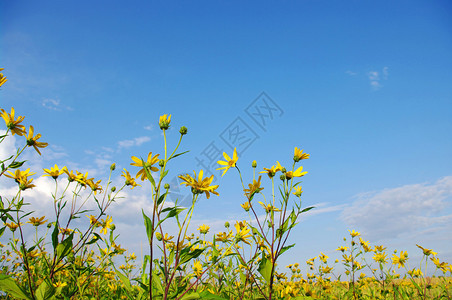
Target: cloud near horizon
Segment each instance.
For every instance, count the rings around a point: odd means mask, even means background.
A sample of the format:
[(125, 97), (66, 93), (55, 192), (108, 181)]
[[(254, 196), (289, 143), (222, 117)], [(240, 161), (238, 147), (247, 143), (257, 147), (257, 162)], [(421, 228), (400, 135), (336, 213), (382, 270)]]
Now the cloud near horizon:
[(452, 213), (451, 209), (452, 197), (452, 176), (446, 176), (433, 183), (424, 183), (405, 185), (400, 187), (385, 189), (381, 191), (362, 194), (356, 196), (356, 200), (344, 209), (341, 214), (341, 219), (349, 226), (360, 231), (374, 241), (385, 239), (397, 238), (403, 236), (415, 234), (428, 234), (452, 231)]

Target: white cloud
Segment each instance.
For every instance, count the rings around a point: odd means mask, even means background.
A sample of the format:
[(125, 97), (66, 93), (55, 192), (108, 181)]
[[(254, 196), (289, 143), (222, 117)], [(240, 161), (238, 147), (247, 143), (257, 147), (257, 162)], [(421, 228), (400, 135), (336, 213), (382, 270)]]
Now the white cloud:
[(118, 148), (120, 149), (125, 148), (129, 148), (133, 146), (139, 146), (146, 142), (147, 142), (151, 140), (150, 137), (144, 136), (140, 137), (139, 137), (129, 140), (123, 140), (118, 142)]
[(438, 180), (432, 184), (424, 183), (407, 185), (400, 187), (382, 190), (382, 191), (358, 195), (356, 200), (342, 211), (341, 218), (352, 228), (358, 229), (374, 241), (385, 238), (389, 239), (404, 236), (416, 234), (417, 238), (421, 238), (420, 235), (427, 234), (452, 231), (452, 216), (451, 212), (447, 210), (451, 206), (452, 198), (452, 176), (448, 176)]
[(61, 102), (59, 99), (45, 98), (42, 102), (42, 106), (43, 106), (48, 109), (58, 111), (62, 109), (69, 110), (73, 110), (71, 107), (67, 106), (63, 106), (62, 107)]
[(150, 131), (154, 128), (153, 127), (152, 125), (147, 125), (149, 126), (144, 126), (144, 129)]
[(389, 74), (388, 69), (389, 71), (389, 68), (385, 66), (382, 70), (381, 72), (377, 71), (369, 71), (367, 74), (371, 87), (375, 90), (377, 90), (382, 87), (381, 81), (383, 80), (387, 80)]
[(351, 76), (354, 76), (358, 74), (359, 73), (355, 72), (349, 70), (345, 72), (347, 74)]

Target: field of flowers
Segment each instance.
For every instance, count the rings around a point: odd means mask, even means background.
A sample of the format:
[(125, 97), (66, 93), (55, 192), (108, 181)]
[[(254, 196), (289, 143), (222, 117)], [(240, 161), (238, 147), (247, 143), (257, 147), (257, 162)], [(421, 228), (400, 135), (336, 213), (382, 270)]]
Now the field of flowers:
[[(178, 141), (174, 149), (168, 149), (167, 136), (171, 123), (171, 115), (162, 115), (158, 121), (164, 140), (161, 152), (150, 152), (146, 158), (131, 156), (131, 165), (134, 169), (122, 171), (123, 185), (117, 187), (112, 185), (112, 175), (116, 168), (115, 164), (111, 165), (109, 179), (104, 183), (78, 171), (55, 165), (43, 170), (43, 176), (52, 177), (55, 191), (50, 195), (54, 210), (45, 216), (36, 215), (27, 201), (27, 191), (36, 187), (32, 177), (42, 170), (30, 170), (20, 156), (26, 151), (44, 152), (48, 144), (41, 141), (41, 134), (36, 134), (33, 126), (24, 127), (24, 116), (18, 116), (13, 108), (6, 110), (1, 107), (1, 116), (6, 123), (5, 134), (0, 136), (0, 143), (15, 135), (22, 138), (22, 144), (11, 157), (0, 157), (0, 180), (12, 180), (18, 189), (14, 197), (7, 197), (0, 191), (0, 299), (269, 299), (452, 299), (452, 264), (441, 262), (433, 250), (417, 245), (424, 257), (419, 268), (408, 268), (409, 257), (407, 251), (396, 251), (389, 253), (384, 245), (372, 245), (353, 230), (336, 250), (343, 258), (332, 261), (323, 253), (309, 260), (301, 267), (298, 262), (282, 268), (276, 264), (281, 255), (294, 246), (287, 244), (289, 234), (296, 228), (301, 215), (314, 208), (303, 204), (300, 178), (307, 174), (299, 164), (311, 156), (295, 146), (292, 166), (285, 168), (278, 161), (275, 165), (258, 172), (256, 160), (249, 164), (254, 176), (249, 180), (243, 179), (236, 150), (230, 155), (224, 153), (224, 161), (218, 161), (218, 169), (226, 172), (236, 172), (242, 184), (244, 203), (240, 205), (250, 215), (250, 221), (237, 220), (234, 224), (225, 223), (223, 231), (214, 233), (211, 239), (206, 238), (210, 228), (206, 225), (199, 226), (196, 234), (188, 231), (199, 198), (219, 196), (218, 185), (212, 185), (213, 176), (205, 177), (203, 171), (180, 175), (183, 185), (192, 192), (192, 200), (189, 206), (166, 201), (171, 188), (165, 181), (172, 165), (184, 152), (177, 152), (188, 128), (180, 127)], [(153, 206), (149, 211), (142, 210), (143, 226), (148, 238), (146, 256), (139, 258), (117, 243), (116, 227), (108, 211), (122, 190), (139, 188), (144, 182), (149, 182), (151, 187), (148, 197)], [(436, 267), (436, 273), (430, 277), (425, 276), (429, 263)], [(263, 191), (262, 180), (271, 181), (271, 192)], [(170, 223), (177, 226), (177, 232), (170, 235), (167, 228)], [(95, 203), (97, 210), (87, 210), (87, 203)], [(0, 87), (8, 79), (0, 73)], [(35, 232), (33, 239), (26, 239), (26, 232)]]

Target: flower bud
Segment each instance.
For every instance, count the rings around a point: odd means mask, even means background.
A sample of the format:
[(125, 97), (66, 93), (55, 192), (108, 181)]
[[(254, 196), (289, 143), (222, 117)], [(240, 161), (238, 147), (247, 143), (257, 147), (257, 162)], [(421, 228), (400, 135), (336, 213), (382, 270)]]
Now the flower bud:
[(158, 241), (162, 241), (162, 237), (161, 233), (157, 232), (156, 231), (155, 235)]
[(170, 184), (166, 183), (164, 186), (165, 189), (168, 190), (170, 189)]
[(164, 159), (160, 159), (158, 163), (161, 168), (165, 165), (165, 160)]
[(109, 226), (112, 231), (114, 231), (116, 228), (115, 224), (110, 224)]
[(281, 174), (280, 176), (280, 180), (284, 181), (286, 179), (286, 175), (285, 174)]
[(114, 163), (110, 166), (110, 170), (113, 171), (115, 170), (116, 166), (116, 164)]
[(111, 189), (111, 192), (115, 192), (116, 191), (116, 187), (114, 185)]
[(183, 135), (187, 134), (187, 130), (188, 131), (186, 127), (184, 126), (183, 125), (180, 129), (180, 131), (179, 131), (181, 135)]
[(281, 170), (282, 173), (286, 173), (286, 169), (284, 166)]
[(253, 160), (252, 165), (253, 168), (256, 168), (257, 166), (257, 164), (256, 160)]
[(171, 115), (167, 116), (167, 114), (165, 114), (161, 116), (160, 115), (159, 124), (160, 129), (165, 130), (166, 130), (170, 127), (169, 126), (171, 119)]
[(229, 228), (230, 227), (230, 223), (229, 222), (225, 222), (224, 226), (226, 227), (224, 228)]

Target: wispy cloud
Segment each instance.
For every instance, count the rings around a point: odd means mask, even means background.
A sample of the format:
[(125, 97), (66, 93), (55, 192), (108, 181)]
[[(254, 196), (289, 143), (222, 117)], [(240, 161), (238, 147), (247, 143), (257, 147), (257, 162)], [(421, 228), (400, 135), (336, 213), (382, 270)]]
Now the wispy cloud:
[(129, 148), (135, 146), (139, 146), (146, 142), (150, 141), (151, 140), (150, 137), (146, 136), (141, 136), (143, 137), (139, 137), (132, 139), (119, 141), (118, 144), (118, 148), (120, 149), (125, 148)]
[(391, 239), (412, 234), (422, 234), (422, 232), (452, 232), (452, 216), (451, 212), (446, 210), (451, 207), (452, 197), (452, 176), (448, 176), (438, 180), (431, 184), (425, 183), (413, 184), (395, 188), (387, 189), (381, 191), (358, 195), (356, 200), (342, 211), (341, 218), (352, 228), (358, 229), (364, 233), (372, 240), (377, 240), (385, 238)]
[(389, 68), (387, 67), (385, 67), (381, 70), (383, 71), (369, 71), (367, 74), (369, 81), (370, 84), (373, 89), (376, 90), (380, 89), (382, 86), (381, 80), (387, 80), (389, 75)]
[(64, 110), (73, 110), (71, 107), (62, 105), (60, 100), (58, 99), (46, 98), (42, 100), (42, 106), (48, 109), (57, 111)]

